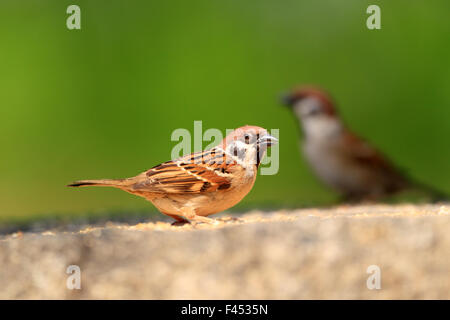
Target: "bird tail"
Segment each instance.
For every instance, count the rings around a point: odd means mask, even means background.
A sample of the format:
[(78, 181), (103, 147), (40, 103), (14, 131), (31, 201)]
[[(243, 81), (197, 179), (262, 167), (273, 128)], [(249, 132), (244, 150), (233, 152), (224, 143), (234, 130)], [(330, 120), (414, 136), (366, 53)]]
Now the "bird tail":
[(127, 179), (101, 179), (97, 180), (82, 180), (76, 181), (66, 186), (71, 187), (75, 187), (94, 186), (106, 186), (120, 188), (124, 187), (128, 184), (126, 183)]

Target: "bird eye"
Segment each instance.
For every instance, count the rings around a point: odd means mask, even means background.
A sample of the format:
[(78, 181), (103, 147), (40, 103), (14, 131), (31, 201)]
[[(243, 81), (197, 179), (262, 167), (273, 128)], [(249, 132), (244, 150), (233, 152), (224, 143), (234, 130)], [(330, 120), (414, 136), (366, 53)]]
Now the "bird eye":
[(250, 135), (249, 134), (245, 134), (244, 139), (246, 144), (249, 144), (250, 142)]

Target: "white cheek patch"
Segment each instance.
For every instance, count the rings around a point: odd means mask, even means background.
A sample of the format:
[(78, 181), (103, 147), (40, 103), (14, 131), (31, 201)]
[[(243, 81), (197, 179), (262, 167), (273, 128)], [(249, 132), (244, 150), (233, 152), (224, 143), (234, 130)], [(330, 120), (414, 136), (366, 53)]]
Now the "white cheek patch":
[(237, 158), (242, 161), (246, 161), (245, 160), (248, 145), (245, 144), (239, 141), (236, 141), (230, 145), (227, 149), (228, 153), (234, 156), (234, 158)]
[[(243, 162), (245, 167), (253, 167), (254, 165), (258, 165), (259, 162), (264, 155), (266, 147), (260, 149), (256, 148), (256, 144), (247, 144), (241, 141), (237, 141), (234, 147), (230, 149), (230, 153), (239, 158), (239, 160)], [(259, 155), (257, 154), (259, 150)]]
[(303, 117), (308, 116), (313, 110), (317, 110), (320, 109), (321, 105), (320, 100), (319, 102), (316, 98), (310, 97), (311, 98), (306, 98), (301, 100), (294, 104), (294, 111), (299, 119)]
[(238, 140), (234, 142), (234, 147), (240, 150), (245, 150), (247, 149), (249, 145), (244, 143), (244, 142)]
[(339, 122), (334, 119), (331, 119), (327, 117), (321, 116), (316, 117), (316, 118), (303, 121), (303, 126), (308, 138), (321, 140), (325, 139), (329, 139), (329, 138), (334, 136), (340, 132), (341, 126)]
[(227, 146), (226, 150), (222, 150), (221, 148), (217, 147), (219, 151), (220, 150), (224, 151), (226, 159), (226, 162), (229, 163), (235, 162), (240, 165), (246, 168), (247, 167), (246, 158), (247, 151), (248, 145), (239, 141), (234, 141), (234, 142)]
[(253, 176), (255, 168), (256, 158), (256, 153), (257, 153), (256, 149), (251, 145), (246, 144), (240, 141), (235, 141), (227, 147), (225, 151), (219, 147), (215, 147), (219, 150), (224, 152), (226, 157), (226, 162), (230, 163), (234, 162), (246, 169), (246, 176), (249, 177)]

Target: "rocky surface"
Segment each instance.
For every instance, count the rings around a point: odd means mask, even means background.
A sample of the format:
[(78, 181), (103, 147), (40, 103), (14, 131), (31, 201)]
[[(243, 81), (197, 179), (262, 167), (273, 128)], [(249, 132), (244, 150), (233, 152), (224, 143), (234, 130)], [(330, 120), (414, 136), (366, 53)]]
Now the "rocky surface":
[[(450, 299), (450, 205), (383, 205), (343, 206), (327, 209), (310, 209), (270, 212), (251, 212), (237, 216), (239, 220), (223, 218), (217, 225), (205, 225), (174, 227), (166, 222), (150, 222), (131, 226), (110, 224), (103, 227), (88, 227), (75, 232), (17, 233), (0, 238), (0, 298), (7, 299), (282, 299)], [(81, 290), (68, 290), (66, 283), (69, 276), (66, 272), (68, 265), (78, 265), (81, 271)], [(368, 290), (366, 282), (369, 276), (366, 269), (373, 264), (381, 269), (381, 289)]]

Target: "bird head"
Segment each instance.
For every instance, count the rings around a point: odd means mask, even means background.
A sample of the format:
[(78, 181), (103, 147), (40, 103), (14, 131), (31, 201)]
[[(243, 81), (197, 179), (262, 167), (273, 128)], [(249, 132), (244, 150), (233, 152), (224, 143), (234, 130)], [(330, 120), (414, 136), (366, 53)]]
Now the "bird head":
[(330, 96), (323, 91), (317, 88), (308, 86), (310, 87), (298, 87), (282, 97), (282, 103), (292, 109), (293, 112), (301, 124), (304, 132), (306, 136), (327, 136), (341, 126), (334, 104)]
[(278, 142), (276, 138), (268, 134), (267, 130), (260, 127), (247, 125), (236, 129), (229, 134), (222, 142), (220, 147), (227, 152), (228, 157), (227, 161), (234, 161), (244, 166), (259, 165), (268, 147), (270, 147)]

